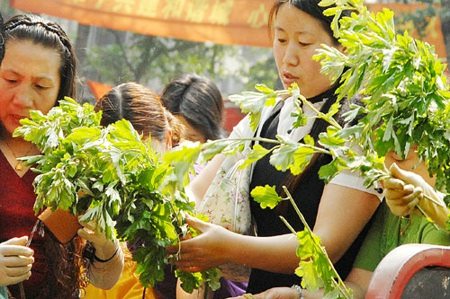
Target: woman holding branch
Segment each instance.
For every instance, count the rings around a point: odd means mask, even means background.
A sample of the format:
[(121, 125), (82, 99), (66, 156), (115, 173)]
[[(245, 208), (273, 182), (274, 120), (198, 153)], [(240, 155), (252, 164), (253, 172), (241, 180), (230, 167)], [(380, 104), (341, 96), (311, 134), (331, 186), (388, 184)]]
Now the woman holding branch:
[[(12, 136), (21, 119), (28, 117), (31, 110), (38, 110), (45, 114), (65, 96), (73, 97), (75, 93), (76, 61), (71, 43), (62, 28), (57, 24), (33, 15), (17, 15), (4, 24), (5, 33), (4, 37), (5, 55), (0, 67), (0, 164), (0, 211), (2, 216), (0, 222), (0, 258), (0, 285), (7, 286), (15, 298), (51, 298), (79, 298), (81, 289), (86, 283), (86, 276), (94, 284), (103, 288), (111, 288), (119, 277), (123, 264), (122, 252), (117, 242), (111, 241), (91, 227), (81, 228), (78, 234), (92, 243), (95, 253), (91, 264), (83, 262), (84, 241), (78, 235), (66, 244), (62, 244), (44, 227), (38, 228), (35, 234), (31, 234), (37, 220), (32, 208), (36, 198), (33, 188), (33, 180), (37, 175), (16, 158), (39, 154), (36, 147), (23, 139)], [(16, 284), (24, 280), (24, 295), (20, 289)], [(83, 269), (83, 264), (87, 269), (87, 274)]]
[[(313, 117), (316, 110), (326, 113), (336, 100), (335, 90), (338, 86), (320, 72), (320, 64), (311, 58), (323, 44), (339, 49), (343, 48), (333, 36), (330, 27), (332, 18), (324, 17), (322, 9), (315, 0), (297, 0), (291, 1), (277, 0), (271, 10), (269, 24), (273, 39), (273, 51), (280, 78), (286, 89), (295, 83), (312, 106), (302, 108), (308, 117), (306, 125), (298, 128), (294, 125), (295, 118), (291, 114), (296, 104), (293, 98), (280, 99), (273, 109), (263, 112), (257, 135), (261, 137), (274, 139), (278, 134), (294, 142), (302, 142), (304, 137), (308, 135), (317, 140), (319, 133), (324, 131), (327, 126), (326, 122)], [(310, 226), (314, 228), (314, 233), (319, 236), (338, 272), (342, 277), (346, 277), (350, 270), (355, 256), (365, 235), (364, 228), (381, 202), (374, 191), (364, 188), (361, 180), (356, 173), (342, 173), (327, 184), (319, 179), (318, 172), (321, 166), (330, 162), (331, 158), (322, 154), (318, 154), (313, 157), (304, 171), (297, 176), (276, 170), (271, 164), (267, 156), (260, 160), (254, 165), (250, 181), (250, 190), (257, 186), (275, 185), (280, 193), (282, 186), (287, 186)], [(262, 209), (256, 202), (251, 201), (251, 213), (257, 227), (257, 237), (237, 234), (217, 225), (209, 224), (192, 218), (188, 223), (202, 232), (201, 236), (180, 242), (180, 258), (176, 265), (187, 271), (197, 271), (230, 262), (247, 266), (252, 268), (247, 293), (257, 293), (276, 286), (289, 286), (300, 283), (294, 272), (299, 262), (296, 252), (298, 242), (278, 216), (283, 216), (297, 232), (302, 230), (303, 226), (293, 208), (287, 203), (283, 203), (273, 210)], [(205, 169), (191, 184), (191, 189), (197, 200), (201, 201), (224, 158), (220, 155), (213, 159)], [(245, 136), (240, 132), (246, 132), (249, 125), (248, 119), (244, 119), (233, 131), (230, 138), (251, 137), (255, 135)], [(262, 146), (270, 148), (270, 144), (261, 141)], [(177, 252), (179, 247), (170, 248), (173, 253)]]

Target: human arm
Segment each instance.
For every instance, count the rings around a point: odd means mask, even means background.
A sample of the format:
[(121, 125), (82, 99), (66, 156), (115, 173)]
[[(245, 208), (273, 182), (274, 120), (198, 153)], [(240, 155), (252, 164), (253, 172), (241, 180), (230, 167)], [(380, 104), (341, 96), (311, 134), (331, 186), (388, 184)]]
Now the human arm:
[[(185, 271), (199, 271), (230, 262), (245, 265), (249, 267), (269, 270), (285, 273), (292, 273), (298, 265), (298, 258), (294, 255), (298, 244), (295, 236), (291, 234), (269, 237), (257, 237), (238, 234), (228, 230), (218, 225), (204, 222), (196, 218), (190, 217), (187, 220), (188, 225), (199, 230), (202, 234), (194, 238), (182, 241), (179, 246), (177, 245), (169, 247), (169, 253), (175, 254), (180, 250), (179, 255), (179, 260), (175, 262), (178, 268)], [(283, 255), (283, 259), (279, 258)]]
[[(189, 191), (189, 195), (194, 197), (195, 200), (198, 204), (202, 200), (218, 171), (221, 165), (225, 161), (226, 156), (222, 154), (217, 154), (202, 170), (196, 177), (192, 180), (187, 188)], [(254, 132), (250, 128), (250, 122), (248, 116), (243, 119), (235, 126), (227, 139), (244, 138), (249, 138), (253, 136)]]
[(34, 254), (33, 250), (26, 246), (28, 239), (29, 238), (25, 236), (20, 238), (13, 238), (1, 243), (0, 244), (0, 286), (6, 286), (15, 284), (28, 279), (31, 275), (31, 271), (34, 260), (33, 254)]
[(380, 201), (377, 196), (366, 192), (336, 184), (327, 184), (324, 189), (320, 203), (315, 225), (313, 229), (314, 233), (319, 236), (322, 244), (326, 249), (328, 255), (333, 263), (337, 262), (347, 250), (359, 234), (370, 219), (380, 203)]
[[(230, 299), (299, 299), (301, 298), (299, 294), (295, 289), (288, 287), (275, 287), (267, 290), (261, 293), (251, 295), (249, 294), (244, 294), (244, 295), (231, 298), (227, 298)], [(306, 298), (308, 297), (303, 297)]]
[(192, 180), (187, 188), (189, 190), (189, 194), (194, 197), (195, 202), (197, 203), (201, 202), (217, 172), (220, 166), (225, 159), (225, 155), (218, 154), (208, 163), (196, 177)]
[[(293, 273), (298, 265), (298, 258), (295, 253), (298, 243), (295, 235), (289, 234), (270, 237), (255, 237), (242, 235), (231, 232), (219, 226), (192, 219), (187, 222), (202, 233), (195, 238), (183, 241), (180, 245), (181, 260), (176, 265), (187, 271), (196, 271), (206, 269), (230, 262), (244, 265), (251, 267), (273, 272), (286, 273)], [(343, 255), (370, 218), (380, 202), (375, 196), (358, 190), (333, 184), (327, 184), (324, 190), (314, 231), (323, 240), (331, 259), (335, 262)], [(170, 247), (170, 252), (175, 253), (179, 250), (178, 246)], [(352, 211), (350, 217), (348, 212)]]
[(88, 269), (88, 277), (90, 282), (96, 287), (104, 289), (109, 289), (113, 287), (120, 277), (124, 264), (124, 256), (118, 240), (108, 240), (104, 234), (99, 232), (94, 228), (88, 224), (82, 223), (84, 227), (78, 230), (78, 235), (83, 238), (92, 243), (92, 244), (95, 249), (95, 256), (91, 264)]
[(390, 170), (392, 177), (384, 181), (386, 202), (393, 214), (400, 216), (409, 215), (414, 208), (418, 207), (441, 228), (445, 229), (449, 217), (450, 211), (444, 202), (441, 195), (421, 176), (412, 172), (400, 169), (396, 164), (392, 164)]

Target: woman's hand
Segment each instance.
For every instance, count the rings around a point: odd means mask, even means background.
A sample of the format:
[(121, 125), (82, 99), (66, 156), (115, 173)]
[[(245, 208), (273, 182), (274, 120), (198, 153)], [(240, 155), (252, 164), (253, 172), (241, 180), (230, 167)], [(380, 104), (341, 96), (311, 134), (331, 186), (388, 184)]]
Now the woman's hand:
[(391, 177), (382, 182), (385, 190), (385, 194), (386, 202), (392, 213), (398, 216), (404, 216), (409, 214), (416, 206), (423, 195), (423, 187), (428, 185), (422, 177), (412, 172), (400, 169), (394, 162), (390, 167)]
[(229, 237), (233, 233), (218, 225), (207, 223), (192, 217), (188, 217), (187, 222), (189, 226), (200, 231), (201, 234), (191, 239), (187, 239), (176, 245), (168, 247), (168, 253), (178, 256), (175, 263), (180, 270), (190, 272), (196, 272), (205, 270), (229, 262), (226, 254)]
[(29, 238), (25, 236), (20, 238), (13, 238), (2, 243), (0, 243), (0, 285), (5, 286), (15, 284), (28, 279), (31, 275), (31, 270), (34, 259), (33, 254), (34, 254), (33, 250), (26, 246), (28, 239)]
[(107, 260), (116, 255), (119, 248), (119, 242), (116, 240), (109, 240), (105, 235), (105, 234), (100, 232), (97, 227), (96, 227), (91, 223), (85, 223), (79, 222), (84, 227), (78, 230), (78, 235), (83, 238), (92, 243), (95, 249), (95, 255), (97, 259), (102, 260)]
[(124, 256), (118, 240), (109, 240), (104, 233), (101, 233), (97, 227), (91, 223), (79, 222), (84, 227), (78, 230), (78, 235), (83, 238), (92, 243), (95, 249), (94, 263), (88, 270), (88, 278), (91, 283), (98, 288), (105, 289), (109, 289), (113, 287), (119, 279), (124, 267)]
[(400, 169), (396, 164), (392, 164), (390, 170), (392, 178), (385, 180), (384, 184), (386, 201), (393, 214), (400, 216), (404, 216), (410, 214), (413, 209), (418, 205), (428, 218), (430, 218), (440, 227), (445, 229), (447, 220), (450, 212), (443, 200), (436, 190), (431, 186), (419, 175), (412, 172)]

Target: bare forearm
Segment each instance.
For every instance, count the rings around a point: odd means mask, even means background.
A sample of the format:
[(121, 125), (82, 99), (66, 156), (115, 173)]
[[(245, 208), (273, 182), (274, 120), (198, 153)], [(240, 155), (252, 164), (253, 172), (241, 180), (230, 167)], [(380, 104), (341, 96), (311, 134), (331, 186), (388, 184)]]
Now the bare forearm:
[(105, 262), (93, 261), (88, 270), (88, 277), (90, 282), (95, 286), (102, 289), (109, 289), (113, 287), (120, 277), (123, 269), (124, 263), (124, 255), (122, 250), (119, 245), (117, 251), (111, 259)]
[(234, 242), (231, 244), (235, 244), (238, 246), (228, 246), (228, 250), (227, 255), (230, 262), (245, 265), (249, 267), (274, 272), (290, 274), (293, 274), (299, 263), (299, 259), (296, 255), (296, 250), (298, 243), (295, 235), (291, 234), (269, 237), (255, 237), (233, 234), (229, 242)]
[(218, 169), (225, 158), (225, 155), (220, 154), (215, 156), (200, 173), (200, 174), (193, 179), (188, 187), (196, 202), (198, 202), (202, 200), (211, 183), (215, 176)]

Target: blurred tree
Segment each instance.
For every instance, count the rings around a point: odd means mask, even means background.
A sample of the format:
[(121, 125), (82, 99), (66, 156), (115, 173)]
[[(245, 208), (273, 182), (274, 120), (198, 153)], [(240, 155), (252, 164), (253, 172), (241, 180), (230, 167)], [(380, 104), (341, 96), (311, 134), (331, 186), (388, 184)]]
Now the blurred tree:
[(446, 47), (447, 57), (447, 63), (450, 63), (450, 0), (442, 0), (441, 7), (441, 15), (440, 13), (441, 18), (441, 22), (442, 30)]
[[(79, 26), (76, 44), (80, 65), (80, 77), (113, 85), (128, 81), (133, 81), (147, 85), (155, 90), (159, 89), (173, 78), (183, 73), (192, 72), (209, 77), (221, 86), (226, 86), (225, 93), (238, 93), (244, 88), (253, 88), (256, 83), (264, 83), (270, 86), (275, 87), (277, 75), (270, 49), (235, 46), (226, 46), (209, 43), (199, 43), (137, 34), (98, 28), (95, 33), (97, 41), (93, 43), (91, 37), (87, 36), (93, 32)], [(87, 40), (91, 40), (90, 47)]]
[[(423, 3), (428, 4), (422, 9), (418, 9), (410, 13), (397, 14), (396, 19), (397, 24), (404, 24), (410, 22), (412, 22), (415, 29), (419, 35), (419, 38), (423, 38), (426, 34), (427, 27), (430, 23), (430, 19), (435, 16), (440, 16), (442, 32), (444, 40), (446, 47), (446, 55), (447, 61), (450, 61), (450, 0), (398, 0), (393, 2), (404, 3)], [(438, 4), (440, 8), (438, 9), (435, 4)], [(402, 30), (401, 26), (398, 27)]]
[(9, 0), (1, 0), (0, 3), (0, 11), (4, 20), (6, 21), (7, 20), (11, 17), (17, 13), (17, 11), (9, 5)]

